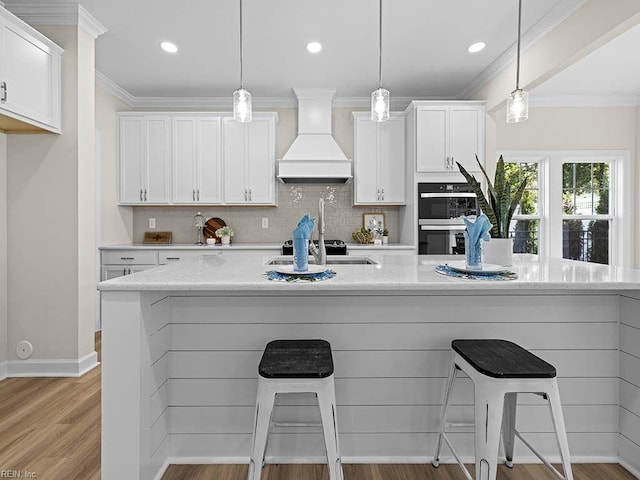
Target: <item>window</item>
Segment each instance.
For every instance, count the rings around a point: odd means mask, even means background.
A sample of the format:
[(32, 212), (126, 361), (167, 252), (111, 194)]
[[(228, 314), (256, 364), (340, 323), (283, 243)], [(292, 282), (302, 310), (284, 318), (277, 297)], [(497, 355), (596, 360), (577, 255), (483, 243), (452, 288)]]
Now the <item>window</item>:
[(514, 253), (523, 253), (538, 254), (540, 241), (540, 213), (539, 202), (540, 198), (539, 189), (539, 163), (535, 161), (528, 162), (505, 163), (506, 180), (510, 185), (513, 193), (526, 177), (528, 181), (521, 203), (515, 212), (510, 227), (510, 234), (514, 239)]
[(608, 264), (610, 256), (610, 238), (611, 224), (615, 218), (610, 213), (610, 199), (611, 189), (610, 164), (606, 162), (564, 162), (562, 168), (562, 192), (563, 228), (562, 232), (563, 252), (563, 258), (578, 260), (596, 263)]
[(506, 164), (506, 174), (513, 191), (524, 177), (530, 179), (520, 207), (515, 213), (511, 225), (511, 234), (514, 239), (514, 253), (530, 253), (602, 264), (630, 266), (631, 238), (630, 155), (628, 151), (512, 151), (503, 153)]

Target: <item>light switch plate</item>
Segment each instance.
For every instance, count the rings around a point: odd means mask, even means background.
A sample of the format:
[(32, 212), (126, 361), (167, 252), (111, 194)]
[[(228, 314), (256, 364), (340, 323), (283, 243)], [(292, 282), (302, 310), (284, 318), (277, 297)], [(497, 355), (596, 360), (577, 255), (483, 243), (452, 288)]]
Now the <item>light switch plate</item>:
[(268, 227), (268, 217), (262, 217), (262, 227), (263, 229), (267, 229)]
[(149, 228), (154, 229), (156, 228), (156, 219), (154, 218), (149, 218)]

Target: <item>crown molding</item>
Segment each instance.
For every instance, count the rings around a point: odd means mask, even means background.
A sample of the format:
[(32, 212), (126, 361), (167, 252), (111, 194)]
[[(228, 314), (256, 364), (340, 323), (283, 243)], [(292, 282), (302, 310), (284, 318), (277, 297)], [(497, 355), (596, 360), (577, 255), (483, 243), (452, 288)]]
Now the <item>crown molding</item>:
[(586, 95), (564, 96), (539, 96), (530, 94), (529, 105), (535, 107), (635, 107), (640, 105), (640, 96), (632, 95)]
[[(523, 52), (535, 44), (551, 31), (572, 15), (589, 0), (565, 0), (548, 12), (545, 16), (522, 35), (521, 48)], [(459, 99), (470, 99), (477, 91), (494, 78), (503, 70), (515, 61), (517, 53), (517, 42), (513, 42), (515, 43), (464, 87), (456, 96)]]
[(95, 76), (96, 84), (98, 85), (109, 93), (122, 101), (130, 107), (134, 108), (135, 104), (135, 97), (133, 96), (119, 85), (107, 77), (98, 70), (96, 68), (95, 72)]
[(82, 28), (95, 39), (108, 31), (106, 27), (99, 22), (96, 18), (83, 7), (75, 3), (22, 3), (6, 2), (5, 5), (7, 9), (27, 23), (33, 26), (44, 25), (67, 26), (76, 25)]

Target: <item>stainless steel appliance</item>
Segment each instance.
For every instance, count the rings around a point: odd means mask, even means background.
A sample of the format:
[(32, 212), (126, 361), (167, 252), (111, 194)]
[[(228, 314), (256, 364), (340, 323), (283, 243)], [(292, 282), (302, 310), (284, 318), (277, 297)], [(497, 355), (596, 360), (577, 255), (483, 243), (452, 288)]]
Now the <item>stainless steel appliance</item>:
[[(344, 241), (338, 240), (324, 240), (327, 255), (348, 255), (347, 246)], [(282, 249), (282, 255), (293, 255), (293, 247), (292, 240), (288, 240), (283, 243)], [(311, 241), (317, 246), (318, 244), (318, 240)]]
[(476, 196), (470, 186), (465, 183), (418, 183), (418, 228), (419, 254), (434, 254), (438, 255), (451, 254), (464, 254), (464, 241), (463, 232), (465, 227), (462, 216), (474, 218), (478, 215), (479, 209)]

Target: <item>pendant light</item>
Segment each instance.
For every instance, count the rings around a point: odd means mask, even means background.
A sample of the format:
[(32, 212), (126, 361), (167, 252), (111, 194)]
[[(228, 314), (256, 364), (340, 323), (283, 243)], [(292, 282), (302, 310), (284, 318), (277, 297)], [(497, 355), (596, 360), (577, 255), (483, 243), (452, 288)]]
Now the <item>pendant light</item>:
[(382, 64), (382, 0), (380, 0), (379, 5), (379, 80), (378, 89), (372, 92), (371, 97), (371, 120), (375, 122), (383, 122), (389, 119), (390, 113), (390, 95), (388, 90), (382, 88), (381, 80)]
[(516, 89), (508, 96), (507, 103), (507, 123), (515, 123), (522, 122), (528, 119), (528, 92), (521, 89), (519, 85), (520, 75), (521, 36), (522, 0), (519, 0), (518, 17), (518, 30), (517, 53), (516, 78)]
[(240, 88), (233, 93), (233, 108), (234, 118), (236, 121), (244, 123), (252, 121), (252, 106), (251, 93), (244, 88), (243, 81), (243, 4), (243, 0), (239, 0), (240, 4), (240, 84)]

